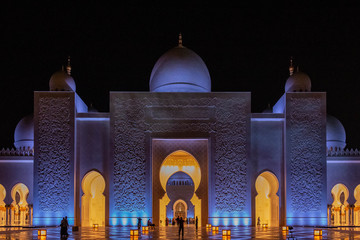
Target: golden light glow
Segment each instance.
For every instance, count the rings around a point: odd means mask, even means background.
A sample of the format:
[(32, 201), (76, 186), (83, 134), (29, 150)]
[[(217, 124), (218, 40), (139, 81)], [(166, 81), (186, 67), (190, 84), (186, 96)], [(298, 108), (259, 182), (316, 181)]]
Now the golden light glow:
[(147, 226), (143, 226), (142, 229), (142, 231), (149, 231), (149, 227)]
[(212, 231), (217, 232), (219, 231), (219, 227), (217, 226), (213, 226), (212, 229)]
[(264, 228), (267, 228), (268, 226), (268, 224), (262, 224), (263, 229)]
[(360, 184), (358, 185), (357, 186), (354, 191), (354, 196), (356, 201), (354, 205), (355, 206), (354, 209), (354, 225), (360, 225)]
[(259, 175), (255, 182), (255, 186), (257, 193), (255, 200), (255, 214), (256, 218), (255, 221), (260, 223), (263, 227), (267, 227), (265, 225), (275, 227), (279, 226), (279, 197), (277, 196), (277, 192), (279, 188), (279, 183), (277, 177), (273, 173), (266, 171)]
[(181, 171), (186, 173), (191, 177), (194, 182), (195, 192), (199, 186), (201, 179), (201, 173), (199, 164), (193, 156), (187, 152), (182, 150), (174, 152), (166, 157), (161, 166), (160, 171), (160, 181), (163, 188), (166, 192), (166, 186), (167, 182), (171, 175), (177, 172)]
[(314, 229), (314, 236), (322, 236), (322, 230), (320, 229)]
[(223, 229), (222, 232), (222, 236), (231, 236), (231, 230), (227, 229)]
[(38, 232), (38, 236), (46, 236), (47, 234), (47, 230), (45, 229), (39, 229)]
[(99, 226), (105, 226), (105, 197), (103, 193), (105, 189), (105, 181), (101, 174), (96, 171), (91, 171), (85, 175), (82, 181), (82, 189), (84, 194), (81, 198), (81, 220), (82, 226), (94, 226), (95, 224)]
[(137, 229), (134, 229), (130, 230), (130, 236), (139, 236), (139, 230)]
[(287, 226), (283, 226), (282, 229), (282, 231), (288, 231), (289, 229), (289, 227)]
[(211, 228), (213, 226), (210, 224), (206, 224), (206, 228)]
[(98, 228), (100, 226), (97, 224), (93, 224), (93, 228)]

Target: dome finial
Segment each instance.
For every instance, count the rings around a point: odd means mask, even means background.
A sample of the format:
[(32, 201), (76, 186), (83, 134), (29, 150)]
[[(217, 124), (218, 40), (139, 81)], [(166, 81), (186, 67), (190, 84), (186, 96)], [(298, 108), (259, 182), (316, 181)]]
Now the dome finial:
[(182, 42), (182, 35), (183, 34), (179, 33), (178, 45), (179, 47), (183, 47)]
[(70, 60), (70, 56), (68, 56), (67, 62), (66, 71), (69, 76), (71, 75), (71, 67)]
[(289, 74), (291, 77), (293, 75), (294, 69), (293, 62), (293, 58), (291, 55), (290, 59)]

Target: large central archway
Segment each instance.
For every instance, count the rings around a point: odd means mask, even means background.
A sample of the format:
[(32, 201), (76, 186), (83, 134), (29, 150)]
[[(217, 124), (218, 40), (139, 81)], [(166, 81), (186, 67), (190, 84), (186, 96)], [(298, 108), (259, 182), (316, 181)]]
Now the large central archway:
[(277, 196), (277, 192), (279, 188), (279, 183), (277, 177), (273, 173), (266, 171), (259, 175), (255, 183), (255, 187), (258, 194), (255, 198), (255, 210), (256, 222), (262, 224), (266, 224), (269, 226), (279, 226), (279, 197)]
[[(166, 186), (169, 179), (173, 174), (179, 172), (183, 172), (190, 176), (194, 184), (194, 193), (190, 201), (194, 206), (194, 216), (197, 216), (199, 225), (201, 225), (201, 201), (195, 192), (198, 188), (200, 184), (201, 180), (201, 171), (200, 166), (197, 160), (191, 154), (183, 150), (179, 150), (172, 153), (166, 157), (161, 165), (160, 170), (159, 176), (161, 185), (164, 191), (165, 191), (165, 195), (160, 200), (159, 213), (160, 219), (166, 219), (166, 208), (170, 201), (169, 197), (166, 191)], [(164, 225), (166, 221), (162, 221), (160, 225)]]
[(81, 222), (82, 226), (93, 226), (93, 224), (98, 224), (98, 226), (105, 226), (105, 197), (103, 193), (105, 189), (105, 181), (102, 175), (95, 171), (91, 171), (85, 175), (82, 181), (82, 189), (84, 193), (81, 199)]
[(12, 188), (11, 192), (11, 196), (13, 200), (11, 204), (11, 225), (26, 225), (30, 224), (30, 210), (28, 205), (27, 200), (29, 194), (29, 190), (27, 186), (26, 185), (22, 183), (18, 183)]

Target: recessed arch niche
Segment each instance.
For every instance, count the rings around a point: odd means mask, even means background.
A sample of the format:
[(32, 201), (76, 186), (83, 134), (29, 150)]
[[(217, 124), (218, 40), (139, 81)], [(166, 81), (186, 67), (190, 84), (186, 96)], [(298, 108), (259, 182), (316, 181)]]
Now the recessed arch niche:
[(255, 186), (257, 194), (255, 198), (255, 218), (256, 216), (255, 223), (266, 224), (273, 227), (279, 226), (279, 197), (277, 196), (277, 192), (279, 188), (279, 183), (277, 177), (272, 173), (268, 171), (265, 171), (258, 176), (255, 182)]
[(93, 224), (98, 224), (98, 226), (105, 226), (105, 197), (103, 193), (105, 189), (105, 181), (103, 177), (99, 172), (95, 171), (91, 171), (85, 175), (82, 181), (82, 185), (83, 195), (81, 198), (81, 226), (93, 226)]

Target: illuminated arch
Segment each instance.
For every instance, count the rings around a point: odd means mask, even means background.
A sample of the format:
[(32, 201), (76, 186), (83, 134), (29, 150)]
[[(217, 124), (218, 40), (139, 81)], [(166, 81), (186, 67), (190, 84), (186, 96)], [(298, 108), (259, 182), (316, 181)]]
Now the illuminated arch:
[(4, 200), (6, 196), (6, 191), (3, 185), (0, 184), (0, 226), (6, 225), (6, 207), (5, 207), (6, 205), (4, 201)]
[(187, 211), (188, 207), (186, 202), (184, 200), (180, 199), (178, 199), (173, 205), (173, 210), (174, 216), (172, 217), (177, 218), (177, 208), (178, 204), (182, 204), (184, 207), (184, 215), (183, 219), (186, 218), (187, 218)]
[[(349, 195), (349, 190), (344, 184), (340, 183), (334, 186), (331, 191), (331, 194), (333, 198), (332, 208), (331, 209), (331, 213), (334, 225), (345, 225), (349, 224), (349, 203), (347, 202)], [(344, 199), (342, 201), (342, 195)]]
[(183, 150), (179, 150), (172, 153), (165, 158), (160, 168), (160, 179), (161, 185), (166, 192), (166, 185), (169, 178), (175, 173), (181, 171), (187, 173), (192, 179), (194, 183), (195, 191), (196, 191), (200, 184), (201, 178), (201, 173), (200, 166), (197, 160), (191, 154)]
[(30, 217), (30, 213), (29, 208), (27, 201), (27, 198), (29, 194), (29, 190), (27, 186), (23, 183), (19, 183), (15, 185), (14, 186), (11, 191), (11, 196), (13, 200), (11, 204), (11, 225), (25, 225), (29, 224)]
[(103, 177), (99, 172), (95, 171), (91, 171), (85, 175), (82, 181), (82, 189), (84, 194), (81, 198), (81, 222), (82, 226), (93, 226), (93, 224), (98, 224), (98, 226), (105, 226), (105, 197), (103, 193), (105, 189), (105, 181)]
[[(182, 150), (178, 150), (170, 154), (165, 158), (160, 167), (160, 172), (159, 176), (161, 185), (166, 194), (159, 201), (160, 219), (166, 219), (166, 206), (169, 204), (170, 200), (166, 192), (166, 186), (167, 182), (172, 175), (177, 172), (183, 172), (189, 175), (192, 179), (194, 183), (194, 195), (190, 201), (194, 206), (194, 215), (198, 217), (198, 223), (201, 227), (201, 201), (195, 193), (199, 186), (201, 181), (201, 171), (200, 166), (198, 162), (194, 156), (187, 152)], [(165, 225), (164, 220), (161, 224)]]
[(268, 224), (268, 226), (279, 226), (279, 197), (277, 196), (277, 192), (279, 188), (279, 183), (277, 177), (272, 173), (268, 171), (265, 171), (257, 177), (255, 184), (256, 192), (257, 190), (257, 195), (255, 198), (255, 218), (256, 216), (255, 222), (258, 223), (258, 219), (260, 219), (260, 224)]
[(354, 225), (358, 226), (359, 224), (360, 226), (360, 184), (358, 185), (357, 186), (354, 191), (354, 196), (356, 201), (354, 205), (355, 205), (354, 210)]

